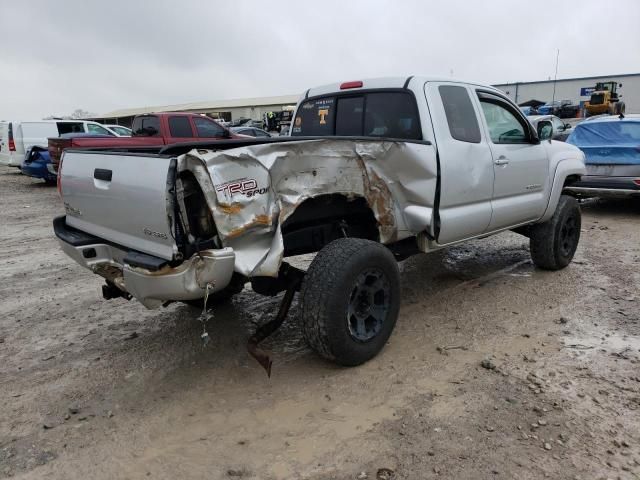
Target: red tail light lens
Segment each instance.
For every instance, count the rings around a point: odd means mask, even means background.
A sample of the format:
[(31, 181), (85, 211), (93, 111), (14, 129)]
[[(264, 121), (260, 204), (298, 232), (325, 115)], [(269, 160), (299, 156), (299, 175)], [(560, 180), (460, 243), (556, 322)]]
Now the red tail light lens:
[(15, 143), (13, 139), (9, 139), (8, 143), (9, 147), (9, 151), (16, 151)]
[(360, 88), (364, 85), (362, 81), (351, 81), (349, 82), (345, 82), (340, 85), (341, 90), (345, 89)]
[(639, 186), (640, 186), (640, 178), (636, 178), (638, 179), (634, 179), (633, 182), (635, 184)]

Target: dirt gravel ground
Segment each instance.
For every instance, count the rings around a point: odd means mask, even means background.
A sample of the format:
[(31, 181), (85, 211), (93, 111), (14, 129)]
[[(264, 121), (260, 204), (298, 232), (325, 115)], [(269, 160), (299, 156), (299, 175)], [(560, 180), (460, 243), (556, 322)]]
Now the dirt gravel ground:
[(582, 239), (574, 262), (562, 272), (543, 272), (530, 263), (527, 238), (509, 233), (477, 241), (440, 253), (413, 257), (401, 263), (404, 301), (397, 327), (382, 355), (358, 368), (344, 369), (322, 361), (305, 347), (295, 321), (295, 308), (285, 326), (265, 343), (275, 360), (271, 379), (246, 353), (245, 341), (266, 314), (273, 314), (279, 301), (245, 290), (230, 303), (215, 310), (208, 328), (212, 341), (203, 348), (197, 309), (177, 304), (151, 312), (135, 302), (101, 300), (100, 279), (63, 256), (53, 236), (50, 221), (63, 210), (55, 190), (3, 166), (0, 177), (0, 478), (43, 479), (239, 479), (500, 479), (640, 479), (640, 201), (592, 202), (584, 205)]

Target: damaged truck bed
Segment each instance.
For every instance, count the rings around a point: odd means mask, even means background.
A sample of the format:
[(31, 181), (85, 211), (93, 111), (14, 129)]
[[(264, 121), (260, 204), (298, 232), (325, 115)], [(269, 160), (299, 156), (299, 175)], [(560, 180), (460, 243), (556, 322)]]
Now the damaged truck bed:
[[(371, 358), (383, 347), (394, 327), (401, 302), (397, 260), (415, 253), (428, 252), (465, 240), (512, 229), (530, 237), (533, 261), (542, 268), (557, 269), (569, 264), (579, 239), (580, 215), (576, 201), (562, 191), (584, 172), (583, 155), (572, 146), (540, 139), (536, 131), (514, 105), (494, 88), (435, 80), (408, 78), (371, 81), (369, 89), (362, 81), (310, 90), (299, 103), (290, 137), (265, 140), (233, 140), (210, 143), (175, 144), (153, 154), (131, 151), (69, 150), (64, 153), (58, 180), (67, 216), (54, 220), (54, 230), (65, 253), (106, 280), (103, 297), (134, 297), (150, 309), (173, 301), (196, 302), (211, 294), (216, 299), (228, 298), (249, 282), (254, 290), (269, 296), (287, 290), (278, 317), (251, 338), (254, 346), (283, 321), (295, 292), (300, 292), (301, 327), (308, 344), (323, 357), (344, 365), (357, 365)], [(307, 273), (288, 266), (286, 256), (318, 252)]]

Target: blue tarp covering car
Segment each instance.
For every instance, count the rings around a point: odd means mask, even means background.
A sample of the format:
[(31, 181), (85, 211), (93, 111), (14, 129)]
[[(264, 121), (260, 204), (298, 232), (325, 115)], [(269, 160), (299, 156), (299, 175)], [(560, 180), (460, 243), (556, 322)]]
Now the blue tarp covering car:
[(578, 146), (585, 154), (587, 164), (635, 164), (640, 165), (640, 118), (607, 119), (587, 121), (578, 124), (566, 142)]
[(587, 174), (578, 182), (572, 185), (570, 189), (576, 193), (586, 196), (640, 196), (640, 117), (604, 117), (578, 123), (566, 142), (576, 146), (584, 152), (587, 169)]
[(45, 180), (45, 182), (52, 184), (56, 182), (57, 176), (50, 159), (49, 152), (45, 149), (38, 147), (32, 147), (26, 154), (21, 167), (21, 172), (28, 176)]

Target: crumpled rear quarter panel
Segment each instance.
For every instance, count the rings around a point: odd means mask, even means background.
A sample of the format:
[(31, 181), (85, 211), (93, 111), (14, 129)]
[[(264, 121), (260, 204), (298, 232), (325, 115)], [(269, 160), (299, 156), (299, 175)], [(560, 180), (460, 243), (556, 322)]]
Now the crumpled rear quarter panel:
[[(361, 197), (366, 199), (377, 220), (381, 243), (388, 244), (424, 230), (430, 222), (434, 202), (437, 176), (437, 165), (433, 146), (421, 143), (378, 140), (342, 140), (322, 139), (294, 142), (261, 144), (221, 151), (195, 150), (179, 157), (179, 170), (191, 169), (202, 187), (224, 246), (233, 248), (236, 254), (236, 271), (246, 276), (277, 276), (284, 250), (280, 227), (302, 202), (310, 198), (328, 194), (342, 194), (351, 199)], [(409, 217), (407, 222), (404, 210), (408, 208)]]

